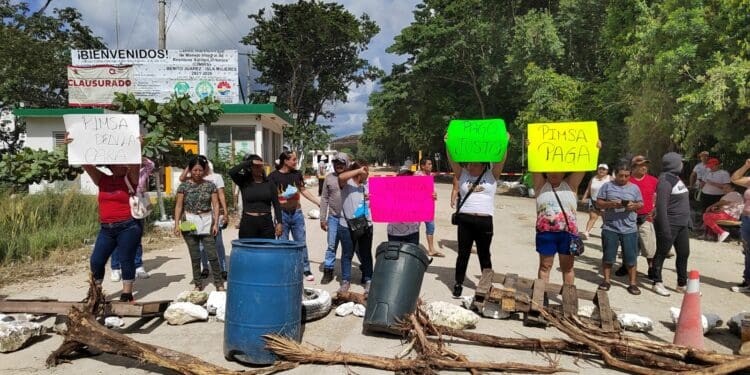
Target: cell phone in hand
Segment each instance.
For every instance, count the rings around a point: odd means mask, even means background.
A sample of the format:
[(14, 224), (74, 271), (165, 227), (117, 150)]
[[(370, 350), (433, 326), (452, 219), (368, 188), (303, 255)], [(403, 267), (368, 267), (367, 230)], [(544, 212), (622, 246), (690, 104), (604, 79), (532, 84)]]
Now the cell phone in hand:
[(622, 207), (627, 207), (630, 202), (629, 200), (621, 200), (621, 203)]

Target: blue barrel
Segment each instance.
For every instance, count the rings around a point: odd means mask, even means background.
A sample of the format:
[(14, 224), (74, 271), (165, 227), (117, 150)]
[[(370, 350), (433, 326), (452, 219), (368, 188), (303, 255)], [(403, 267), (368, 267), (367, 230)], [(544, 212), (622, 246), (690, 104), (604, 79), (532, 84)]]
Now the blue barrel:
[(295, 241), (260, 239), (240, 239), (232, 241), (232, 248), (228, 278), (224, 338), (224, 354), (226, 359), (255, 364), (271, 364), (276, 361), (276, 356), (265, 348), (265, 342), (261, 337), (266, 334), (278, 334), (299, 342), (301, 338), (301, 324), (303, 281), (302, 249), (304, 245)]

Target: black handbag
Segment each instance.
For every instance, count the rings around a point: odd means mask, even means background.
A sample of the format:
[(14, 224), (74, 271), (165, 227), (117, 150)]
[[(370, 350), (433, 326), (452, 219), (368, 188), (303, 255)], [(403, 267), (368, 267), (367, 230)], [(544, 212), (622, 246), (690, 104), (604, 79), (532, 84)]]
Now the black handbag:
[(486, 172), (488, 168), (486, 166), (482, 173), (475, 181), (462, 201), (459, 193), (459, 201), (456, 208), (456, 212), (452, 214), (451, 219), (451, 224), (456, 225), (460, 224), (458, 223), (459, 216), (459, 211), (462, 206), (467, 200), (478, 184)]
[(577, 235), (569, 232), (570, 227), (567, 215), (559, 197), (556, 192), (554, 188), (551, 188), (561, 209), (564, 217), (570, 238), (570, 243), (569, 247), (570, 255), (579, 256), (583, 254), (585, 249), (583, 240)]
[(346, 219), (346, 221), (352, 236), (355, 237), (360, 237), (365, 234), (369, 226), (369, 223), (365, 215), (359, 217), (350, 219)]

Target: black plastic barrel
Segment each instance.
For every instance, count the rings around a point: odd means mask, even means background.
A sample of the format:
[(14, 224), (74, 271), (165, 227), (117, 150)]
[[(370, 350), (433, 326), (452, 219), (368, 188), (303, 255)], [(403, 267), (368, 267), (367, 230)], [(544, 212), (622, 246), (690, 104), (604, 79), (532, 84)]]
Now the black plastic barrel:
[(263, 239), (241, 239), (232, 241), (232, 248), (228, 281), (224, 334), (224, 354), (227, 359), (254, 364), (272, 364), (277, 360), (276, 356), (265, 348), (265, 342), (261, 336), (268, 334), (275, 334), (284, 336), (299, 342), (301, 338), (301, 317), (303, 280), (302, 251), (304, 244), (291, 241)]
[(365, 331), (401, 334), (397, 326), (404, 316), (415, 311), (420, 292), (424, 274), (430, 262), (424, 247), (404, 242), (383, 242), (376, 249), (376, 261), (363, 324)]

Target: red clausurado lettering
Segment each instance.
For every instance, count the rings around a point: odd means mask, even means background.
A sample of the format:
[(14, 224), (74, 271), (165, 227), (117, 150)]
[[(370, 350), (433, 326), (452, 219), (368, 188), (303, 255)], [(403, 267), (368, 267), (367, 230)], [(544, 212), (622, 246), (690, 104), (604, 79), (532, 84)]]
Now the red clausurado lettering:
[(574, 164), (586, 162), (591, 162), (591, 154), (588, 145), (579, 145), (563, 146), (550, 142), (542, 142), (537, 148), (537, 150), (542, 152), (545, 157), (545, 160), (549, 162), (570, 164)]

